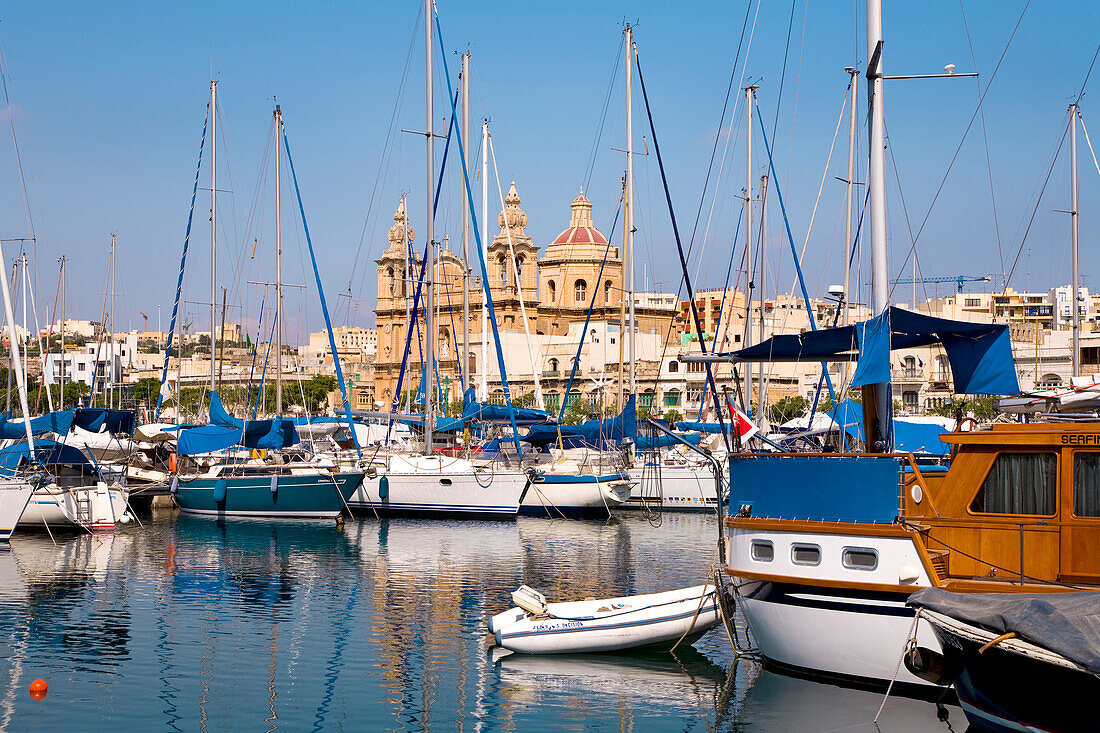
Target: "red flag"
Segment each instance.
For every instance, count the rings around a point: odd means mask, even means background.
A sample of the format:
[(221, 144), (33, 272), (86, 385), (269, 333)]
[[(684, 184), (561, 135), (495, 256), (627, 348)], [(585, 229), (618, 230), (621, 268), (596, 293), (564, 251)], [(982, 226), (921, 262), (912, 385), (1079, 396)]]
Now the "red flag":
[(730, 411), (732, 426), (734, 430), (740, 437), (742, 442), (745, 442), (752, 438), (760, 430), (746, 414), (737, 408), (729, 397), (727, 397), (727, 405)]

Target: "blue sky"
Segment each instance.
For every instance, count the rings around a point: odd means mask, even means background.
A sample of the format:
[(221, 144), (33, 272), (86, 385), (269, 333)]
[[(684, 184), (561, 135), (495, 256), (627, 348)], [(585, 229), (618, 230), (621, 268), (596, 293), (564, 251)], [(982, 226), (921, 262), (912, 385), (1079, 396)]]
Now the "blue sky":
[[(399, 133), (386, 140), (396, 104), (396, 130), (423, 128), (423, 53), (418, 2), (29, 3), (5, 8), (0, 34), (37, 240), (39, 302), (52, 306), (58, 255), (69, 257), (69, 316), (100, 317), (110, 233), (119, 234), (116, 325), (141, 327), (140, 310), (167, 327), (211, 73), (220, 83), (219, 189), (220, 280), (251, 322), (263, 291), (243, 281), (273, 279), (273, 174), (259, 185), (274, 98), (281, 104), (328, 297), (340, 323), (369, 324), (375, 297), (375, 265), (399, 195), (408, 192), (413, 229), (423, 233), (423, 138)], [(515, 178), (536, 244), (544, 245), (568, 224), (568, 205), (588, 176), (597, 222), (608, 234), (622, 176), (625, 102), (619, 63), (602, 129), (600, 120), (626, 20), (633, 23), (682, 236), (690, 237), (747, 6), (736, 3), (572, 2), (525, 4), (450, 2), (439, 5), (452, 77), (456, 79), (459, 49), (473, 53), (472, 118), (490, 118), (502, 187)], [(975, 120), (931, 214), (928, 209), (975, 109), (979, 85), (972, 80), (888, 82), (890, 269), (897, 271), (926, 215), (917, 250), (924, 275), (997, 274), (1011, 267), (1054, 152), (1100, 36), (1100, 22), (1093, 2), (1030, 6), (985, 98), (984, 120)], [(864, 64), (862, 2), (796, 3), (752, 3), (738, 75), (756, 82), (792, 232), (800, 250), (822, 186), (803, 264), (812, 295), (840, 280), (843, 186), (847, 154), (846, 119), (825, 169), (848, 81), (843, 66)], [(934, 73), (953, 62), (959, 71), (978, 70), (985, 88), (1025, 3), (965, 2), (973, 59), (957, 1), (887, 4), (884, 15), (887, 74)], [(691, 260), (696, 286), (720, 287), (724, 282), (745, 174), (742, 110), (738, 106), (731, 136), (723, 133)], [(1062, 149), (1010, 284), (1042, 290), (1069, 279), (1069, 219), (1067, 157)], [(678, 264), (654, 155), (637, 162), (638, 278), (676, 288)], [(1088, 285), (1100, 266), (1095, 211), (1100, 182), (1082, 133), (1079, 143), (1082, 272)], [(0, 236), (26, 237), (27, 227), (9, 129), (0, 129)], [(184, 299), (209, 299), (208, 194), (200, 191)], [(792, 287), (793, 263), (776, 200), (769, 201), (769, 292)], [(284, 188), (284, 264), (287, 282), (312, 283), (295, 205)], [(452, 158), (440, 202), (437, 231), (458, 245), (461, 178)], [(287, 295), (289, 340), (301, 340), (321, 319), (311, 290)], [(652, 142), (639, 87), (634, 87), (636, 147)], [(1091, 114), (1099, 71), (1081, 100), (1085, 123), (1100, 145), (1100, 117)], [(437, 61), (436, 110), (440, 134), (449, 106)], [(187, 316), (196, 331), (206, 328), (205, 307), (190, 305)], [(755, 176), (765, 172), (766, 158), (758, 131)], [(861, 128), (859, 162), (865, 167), (864, 132)]]

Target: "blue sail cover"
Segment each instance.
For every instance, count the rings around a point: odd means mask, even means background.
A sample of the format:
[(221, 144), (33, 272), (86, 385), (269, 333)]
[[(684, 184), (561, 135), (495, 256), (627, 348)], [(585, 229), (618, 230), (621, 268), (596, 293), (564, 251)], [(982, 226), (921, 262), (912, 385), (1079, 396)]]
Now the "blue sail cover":
[(461, 418), (462, 422), (472, 422), (477, 421), (501, 424), (510, 424), (513, 414), (517, 426), (525, 426), (554, 423), (554, 417), (548, 412), (532, 408), (512, 407), (476, 401), (474, 388), (470, 387), (465, 391), (463, 411)]
[(576, 425), (534, 425), (523, 441), (539, 446), (545, 446), (558, 441), (560, 435), (564, 447), (576, 447), (585, 446), (602, 447), (605, 442), (613, 441), (619, 443), (626, 438), (635, 439), (637, 431), (637, 424), (635, 404), (635, 396), (631, 395), (622, 412), (617, 417), (601, 420), (589, 420)]
[[(637, 450), (642, 451), (648, 451), (664, 447), (668, 447), (682, 444), (671, 436), (664, 434), (654, 437), (642, 435), (637, 437), (635, 442)], [(697, 445), (701, 442), (702, 434), (691, 434), (678, 436), (683, 440), (692, 445)]]
[(210, 391), (210, 397), (209, 416), (211, 425), (241, 429), (244, 425), (244, 421), (230, 415), (224, 408), (221, 401), (220, 396), (217, 391)]
[[(69, 431), (74, 420), (75, 410), (54, 411), (30, 420), (31, 434), (36, 435), (52, 432), (65, 436)], [(27, 433), (25, 424), (23, 420), (13, 420), (6, 418), (0, 418), (0, 438), (17, 440), (26, 438)]]
[(675, 430), (713, 434), (719, 434), (723, 432), (722, 425), (718, 423), (682, 421), (675, 424)]
[(244, 429), (212, 424), (180, 431), (178, 446), (179, 454), (192, 455), (223, 450), (235, 445), (240, 445), (247, 448), (276, 449), (289, 447), (299, 442), (293, 420), (280, 418), (271, 420), (250, 421)]
[(75, 412), (74, 425), (88, 431), (97, 433), (104, 432), (114, 435), (121, 434), (132, 435), (134, 430), (135, 422), (134, 410), (99, 408), (78, 408)]
[(887, 382), (890, 374), (890, 350), (939, 344), (944, 348), (950, 364), (956, 393), (1002, 395), (1020, 393), (1007, 325), (972, 323), (932, 317), (890, 306), (883, 314), (870, 320), (849, 326), (797, 334), (778, 335), (758, 344), (732, 353), (729, 357), (738, 361), (834, 361), (858, 356), (859, 363), (853, 379), (853, 386)]

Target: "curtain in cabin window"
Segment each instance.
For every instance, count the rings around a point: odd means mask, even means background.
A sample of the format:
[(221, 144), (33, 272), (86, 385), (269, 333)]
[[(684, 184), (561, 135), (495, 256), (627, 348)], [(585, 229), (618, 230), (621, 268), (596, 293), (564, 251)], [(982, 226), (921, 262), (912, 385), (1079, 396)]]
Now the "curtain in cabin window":
[(1056, 500), (1056, 475), (1057, 459), (1055, 453), (1001, 453), (996, 458), (992, 467), (971, 506), (972, 511), (980, 513), (1013, 514), (1050, 516), (1055, 514)]
[(1074, 461), (1074, 515), (1081, 517), (1100, 517), (1100, 453), (1085, 453), (1076, 453)]

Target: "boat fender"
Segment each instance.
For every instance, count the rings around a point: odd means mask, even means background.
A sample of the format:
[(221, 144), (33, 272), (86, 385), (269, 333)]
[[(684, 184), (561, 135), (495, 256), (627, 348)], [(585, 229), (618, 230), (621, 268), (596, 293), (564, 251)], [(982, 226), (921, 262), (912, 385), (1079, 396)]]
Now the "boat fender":
[(169, 486), (169, 490), (171, 494), (175, 494), (178, 489), (179, 478), (177, 475), (173, 475), (170, 482)]
[(384, 500), (388, 499), (389, 493), (389, 484), (387, 476), (383, 475), (379, 480), (379, 486), (378, 491), (380, 500)]
[(271, 476), (270, 485), (271, 494), (276, 495), (278, 491), (278, 474)]
[(168, 468), (171, 473), (176, 473), (178, 465), (177, 464), (177, 455), (174, 451), (168, 455)]
[(224, 478), (219, 478), (215, 483), (213, 491), (213, 498), (216, 503), (221, 503), (226, 500), (227, 490), (227, 483)]
[(961, 660), (958, 655), (946, 656), (938, 652), (924, 647), (914, 646), (905, 653), (904, 658), (905, 667), (915, 676), (937, 685), (944, 686), (950, 685), (961, 672)]

